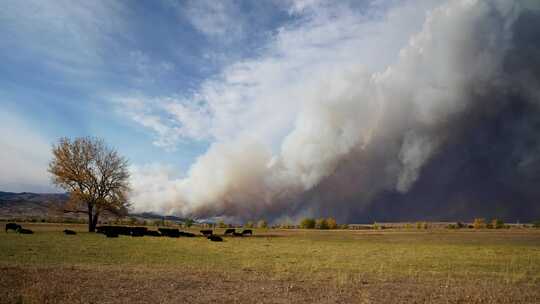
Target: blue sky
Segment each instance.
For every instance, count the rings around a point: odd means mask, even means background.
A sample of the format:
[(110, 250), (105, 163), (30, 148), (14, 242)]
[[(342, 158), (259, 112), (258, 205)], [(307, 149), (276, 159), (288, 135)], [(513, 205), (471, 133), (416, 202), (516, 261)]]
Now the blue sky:
[[(245, 167), (236, 160), (260, 158), (260, 167), (267, 167), (279, 158), (289, 158), (295, 162), (314, 155), (300, 134), (310, 131), (300, 128), (311, 114), (311, 105), (330, 103), (340, 99), (339, 90), (348, 90), (346, 79), (367, 73), (380, 72), (397, 60), (399, 51), (421, 27), (425, 13), (439, 1), (355, 1), (297, 0), (235, 1), (194, 0), (186, 1), (77, 1), (9, 0), (0, 2), (0, 148), (0, 190), (45, 192), (60, 191), (51, 185), (47, 169), (52, 144), (62, 137), (99, 136), (128, 158), (132, 166), (134, 189), (144, 193), (173, 193), (166, 197), (143, 196), (145, 201), (177, 201), (206, 192), (207, 178), (212, 180), (219, 191), (238, 185), (230, 173)], [(310, 128), (323, 126), (327, 117), (319, 117), (317, 121)]]
[[(51, 191), (42, 173), (31, 173), (44, 170), (44, 160), (48, 154), (46, 145), (55, 142), (59, 137), (100, 136), (130, 159), (132, 164), (163, 163), (178, 169), (176, 174), (181, 175), (197, 157), (207, 149), (213, 138), (193, 136), (175, 136), (166, 142), (159, 142), (160, 135), (151, 124), (138, 121), (118, 100), (143, 98), (147, 99), (188, 98), (197, 92), (204, 81), (218, 75), (226, 66), (243, 59), (257, 56), (277, 30), (299, 17), (289, 13), (290, 3), (282, 1), (23, 1), (7, 1), (0, 3), (0, 97), (2, 136), (0, 143), (4, 146), (3, 164), (5, 175), (0, 181), (0, 190), (23, 191)], [(10, 168), (8, 159), (22, 149), (28, 150), (31, 138), (39, 138), (44, 145), (35, 147), (36, 162), (31, 169)], [(166, 113), (156, 113), (159, 120), (167, 120)], [(21, 156), (20, 163), (27, 163)]]

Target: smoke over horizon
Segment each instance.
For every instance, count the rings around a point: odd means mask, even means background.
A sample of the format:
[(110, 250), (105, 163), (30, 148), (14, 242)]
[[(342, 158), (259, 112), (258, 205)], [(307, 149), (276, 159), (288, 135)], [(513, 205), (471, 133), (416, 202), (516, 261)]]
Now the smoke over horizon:
[(494, 216), (510, 219), (540, 217), (540, 5), (525, 1), (479, 1), (414, 1), (388, 8), (374, 4), (360, 14), (354, 14), (345, 6), (332, 7), (324, 4), (291, 7), (291, 14), (302, 14), (304, 20), (299, 24), (281, 29), (272, 40), (265, 55), (233, 65), (219, 77), (209, 80), (190, 100), (170, 101), (167, 108), (181, 126), (181, 134), (212, 139), (212, 143), (206, 153), (198, 158), (182, 179), (172, 179), (172, 168), (150, 167), (133, 167), (132, 198), (136, 210), (161, 212), (201, 218), (223, 215), (241, 220), (263, 218), (276, 221), (303, 216), (334, 216), (340, 221), (407, 220), (416, 219), (467, 219), (473, 216)]

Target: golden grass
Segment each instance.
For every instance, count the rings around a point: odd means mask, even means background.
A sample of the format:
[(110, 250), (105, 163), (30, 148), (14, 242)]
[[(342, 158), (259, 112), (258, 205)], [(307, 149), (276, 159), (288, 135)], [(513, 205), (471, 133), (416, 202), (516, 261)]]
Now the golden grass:
[(371, 277), (383, 280), (403, 277), (426, 278), (481, 278), (511, 282), (524, 281), (536, 282), (540, 280), (540, 232), (533, 230), (478, 231), (345, 231), (289, 230), (255, 230), (256, 237), (226, 238), (224, 243), (210, 242), (204, 238), (157, 238), (151, 237), (135, 238), (122, 236), (117, 239), (109, 239), (100, 234), (86, 233), (83, 226), (73, 226), (80, 232), (75, 236), (66, 236), (61, 233), (65, 226), (48, 224), (50, 225), (25, 225), (36, 231), (35, 235), (21, 235), (13, 233), (0, 233), (0, 263), (4, 265), (63, 266), (97, 266), (102, 267), (115, 266), (143, 268), (173, 268), (194, 269), (232, 273), (240, 271), (250, 271), (268, 274), (278, 279), (292, 277), (304, 280), (330, 278), (340, 281), (353, 277)]

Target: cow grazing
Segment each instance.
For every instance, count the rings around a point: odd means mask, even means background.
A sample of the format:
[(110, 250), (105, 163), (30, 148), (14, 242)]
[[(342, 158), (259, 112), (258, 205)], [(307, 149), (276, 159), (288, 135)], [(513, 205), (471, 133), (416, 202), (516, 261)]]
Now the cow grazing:
[(200, 233), (207, 237), (210, 235), (213, 235), (213, 230), (200, 230)]
[(20, 226), (17, 230), (18, 233), (23, 234), (33, 234), (33, 231), (29, 229), (25, 229), (21, 227)]
[(174, 228), (158, 228), (159, 231), (163, 236), (172, 237), (176, 238), (180, 236), (180, 232), (178, 229)]
[(147, 230), (147, 228), (145, 227), (132, 227), (130, 228), (131, 232), (131, 236), (134, 237), (140, 237), (144, 236)]
[(232, 234), (236, 232), (236, 230), (234, 229), (226, 229), (225, 233), (223, 234), (225, 235)]
[(64, 232), (63, 233), (66, 235), (76, 235), (76, 232), (72, 230), (66, 229), (62, 231)]
[(152, 236), (159, 237), (163, 235), (158, 231), (151, 230), (147, 230), (146, 232), (145, 230), (145, 236)]
[(245, 229), (240, 233), (244, 236), (248, 235), (252, 236), (253, 234), (252, 230), (250, 229)]
[(222, 242), (223, 240), (220, 236), (214, 235), (210, 235), (207, 237), (210, 241), (217, 242)]
[(19, 228), (23, 228), (21, 226), (15, 223), (7, 223), (5, 226), (5, 232), (7, 233), (8, 230), (14, 230), (16, 232)]
[(96, 227), (96, 233), (101, 233), (108, 234), (106, 233), (121, 235), (125, 235), (129, 236), (132, 235), (132, 229), (131, 227), (121, 226), (100, 226)]

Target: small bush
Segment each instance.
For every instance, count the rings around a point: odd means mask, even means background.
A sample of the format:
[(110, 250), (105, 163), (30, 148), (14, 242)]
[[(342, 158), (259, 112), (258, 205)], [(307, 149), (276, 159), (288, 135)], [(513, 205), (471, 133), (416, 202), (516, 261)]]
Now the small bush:
[(327, 223), (326, 219), (322, 218), (320, 218), (316, 220), (315, 228), (316, 227), (318, 229), (329, 229), (328, 223)]
[(418, 230), (419, 229), (428, 229), (428, 223), (426, 222), (417, 222), (416, 226)]
[(185, 219), (184, 224), (186, 228), (187, 228), (191, 227), (194, 223), (194, 220), (189, 218), (187, 219)]
[(535, 228), (540, 228), (540, 220), (536, 220), (535, 222), (534, 220), (532, 227)]
[(492, 228), (495, 229), (501, 229), (505, 227), (503, 226), (505, 226), (503, 221), (499, 219), (493, 219), (491, 223)]
[(486, 223), (484, 218), (475, 218), (473, 222), (473, 227), (476, 229), (481, 229), (486, 228)]
[(253, 221), (249, 221), (243, 226), (246, 228), (254, 228), (254, 224)]
[(326, 219), (326, 224), (327, 222), (328, 229), (337, 229), (338, 227), (337, 223), (335, 219), (331, 217), (330, 217)]
[(314, 229), (316, 224), (315, 220), (312, 218), (304, 218), (300, 223), (300, 228), (305, 229)]
[(257, 224), (258, 228), (260, 228), (264, 229), (268, 228), (268, 222), (267, 224), (266, 220), (262, 219), (260, 220), (259, 220)]
[(382, 230), (386, 228), (382, 225), (376, 222), (374, 222), (374, 224), (372, 226), (373, 229), (378, 230)]
[(218, 227), (221, 228), (227, 228), (227, 226), (223, 221), (219, 221), (218, 223)]
[(343, 229), (349, 229), (349, 225), (347, 224), (342, 224), (338, 226), (340, 227), (338, 228)]

